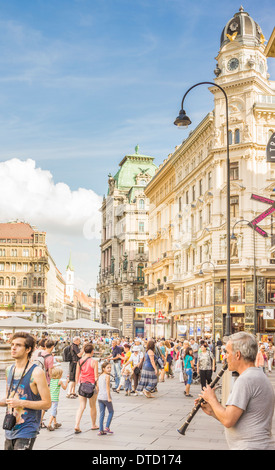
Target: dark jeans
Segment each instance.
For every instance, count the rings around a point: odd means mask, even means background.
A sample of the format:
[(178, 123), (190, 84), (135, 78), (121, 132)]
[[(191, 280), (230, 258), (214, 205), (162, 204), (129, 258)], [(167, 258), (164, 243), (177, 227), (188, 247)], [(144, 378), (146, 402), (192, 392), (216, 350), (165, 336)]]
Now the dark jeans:
[(206, 387), (206, 383), (210, 384), (211, 383), (212, 375), (212, 370), (199, 370), (200, 379), (201, 383), (201, 388), (204, 389), (202, 388)]
[(19, 438), (17, 439), (12, 439), (14, 440), (6, 439), (5, 442), (4, 450), (32, 450), (36, 438)]
[(99, 429), (100, 431), (104, 431), (103, 423), (104, 421), (106, 407), (109, 413), (106, 424), (106, 428), (110, 428), (110, 426), (113, 416), (114, 412), (112, 402), (110, 402), (103, 400), (98, 400), (100, 414), (99, 421)]

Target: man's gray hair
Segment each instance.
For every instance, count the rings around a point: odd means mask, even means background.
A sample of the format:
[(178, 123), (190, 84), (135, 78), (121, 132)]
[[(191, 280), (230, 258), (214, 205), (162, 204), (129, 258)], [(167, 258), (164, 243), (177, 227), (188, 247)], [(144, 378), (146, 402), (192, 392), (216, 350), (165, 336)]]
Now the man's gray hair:
[(258, 346), (256, 337), (250, 333), (244, 332), (239, 332), (229, 336), (229, 341), (232, 346), (232, 350), (235, 354), (239, 350), (245, 362), (255, 362), (258, 350)]

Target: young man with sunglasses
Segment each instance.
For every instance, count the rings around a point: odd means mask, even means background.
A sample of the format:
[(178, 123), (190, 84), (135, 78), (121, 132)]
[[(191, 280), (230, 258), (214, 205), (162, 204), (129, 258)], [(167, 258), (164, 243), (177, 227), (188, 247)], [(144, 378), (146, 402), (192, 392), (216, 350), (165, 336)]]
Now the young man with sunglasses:
[[(49, 389), (44, 371), (39, 367), (32, 363), (30, 359), (35, 347), (35, 339), (30, 334), (23, 332), (19, 332), (14, 334), (11, 340), (11, 356), (15, 360), (15, 364), (7, 368), (6, 374), (7, 378), (7, 388), (6, 397), (0, 401), (0, 406), (7, 406), (7, 412), (5, 419), (6, 432), (5, 450), (32, 450), (36, 438), (39, 431), (41, 416), (41, 410), (49, 409), (51, 405), (51, 399)], [(10, 418), (13, 426), (7, 425), (8, 420), (6, 418)]]
[(228, 364), (228, 371), (236, 371), (239, 375), (235, 381), (226, 403), (226, 407), (223, 407), (216, 398), (215, 391), (209, 385), (205, 387), (200, 396), (204, 399), (206, 403), (202, 404), (202, 408), (205, 413), (218, 419), (225, 427), (225, 433), (228, 445), (231, 450), (275, 450), (275, 444), (271, 433), (275, 401), (273, 388), (269, 380), (260, 368), (254, 367), (258, 349), (257, 339), (251, 334), (244, 332), (240, 332), (230, 336), (226, 346), (226, 353), (225, 358)]

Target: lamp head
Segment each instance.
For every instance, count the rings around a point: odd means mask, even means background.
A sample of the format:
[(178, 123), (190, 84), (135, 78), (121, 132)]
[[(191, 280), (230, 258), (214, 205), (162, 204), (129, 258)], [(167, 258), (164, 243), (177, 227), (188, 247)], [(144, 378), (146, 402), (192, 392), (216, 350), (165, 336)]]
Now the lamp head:
[(204, 275), (204, 273), (202, 269), (200, 269), (199, 274), (200, 276)]
[(236, 240), (237, 239), (234, 233), (232, 233), (231, 236), (231, 240)]
[(190, 125), (191, 124), (191, 120), (190, 119), (186, 114), (186, 113), (182, 108), (179, 113), (179, 115), (174, 122), (174, 124), (178, 127), (186, 127)]

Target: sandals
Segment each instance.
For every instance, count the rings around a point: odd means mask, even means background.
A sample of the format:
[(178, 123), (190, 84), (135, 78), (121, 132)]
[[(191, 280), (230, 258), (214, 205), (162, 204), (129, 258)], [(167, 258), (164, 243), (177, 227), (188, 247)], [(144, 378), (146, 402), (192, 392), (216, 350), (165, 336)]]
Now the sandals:
[(99, 431), (98, 434), (98, 436), (106, 435), (107, 433), (104, 431)]
[(105, 428), (104, 432), (108, 434), (113, 434), (113, 433), (109, 428)]
[(81, 433), (82, 432), (79, 428), (75, 428), (75, 431), (74, 429), (75, 434)]
[(93, 427), (92, 426), (91, 430), (98, 430), (100, 428), (97, 426)]

